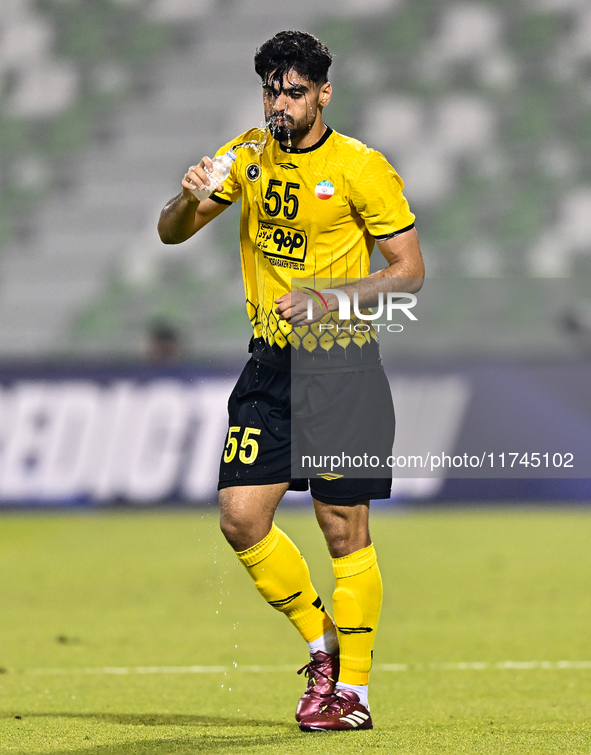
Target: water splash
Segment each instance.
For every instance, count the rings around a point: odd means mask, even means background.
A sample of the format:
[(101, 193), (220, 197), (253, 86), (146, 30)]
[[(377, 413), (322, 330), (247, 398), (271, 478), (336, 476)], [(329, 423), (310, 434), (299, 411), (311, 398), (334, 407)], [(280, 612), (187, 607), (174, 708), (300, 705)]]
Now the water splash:
[(252, 148), (256, 154), (262, 155), (266, 143), (269, 130), (269, 127), (261, 125), (258, 130), (261, 132), (261, 136), (259, 140), (254, 139), (239, 143), (233, 146), (231, 150), (235, 151), (241, 148)]

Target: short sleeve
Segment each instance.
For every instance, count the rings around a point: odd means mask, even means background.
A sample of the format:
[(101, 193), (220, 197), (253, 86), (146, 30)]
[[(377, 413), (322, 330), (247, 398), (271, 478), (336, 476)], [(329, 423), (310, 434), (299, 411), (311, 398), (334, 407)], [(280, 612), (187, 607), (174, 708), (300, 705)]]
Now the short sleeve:
[(403, 194), (404, 183), (398, 174), (381, 153), (371, 150), (368, 158), (356, 179), (352, 181), (351, 190), (351, 199), (355, 208), (365, 222), (367, 229), (371, 235), (379, 239), (384, 238), (411, 227), (414, 223), (415, 217), (411, 212), (407, 201)]
[[(234, 203), (240, 199), (242, 194), (242, 186), (236, 179), (238, 174), (237, 165), (238, 160), (234, 162), (228, 178), (222, 183), (223, 191), (213, 193), (211, 196), (212, 199), (222, 204), (230, 204)], [(224, 154), (235, 144), (240, 142), (240, 138), (228, 143), (222, 147), (215, 153), (215, 158)]]

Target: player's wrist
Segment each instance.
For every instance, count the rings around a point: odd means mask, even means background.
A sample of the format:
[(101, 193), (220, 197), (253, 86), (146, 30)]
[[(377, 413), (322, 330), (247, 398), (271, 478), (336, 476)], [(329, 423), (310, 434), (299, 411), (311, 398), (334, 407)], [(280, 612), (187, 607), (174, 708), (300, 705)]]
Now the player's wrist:
[(188, 190), (183, 187), (180, 197), (185, 200), (186, 204), (194, 205), (198, 205), (200, 200), (196, 197)]
[(338, 297), (334, 294), (325, 294), (324, 297), (326, 304), (328, 308), (327, 310), (328, 312), (337, 311), (339, 308), (339, 302)]

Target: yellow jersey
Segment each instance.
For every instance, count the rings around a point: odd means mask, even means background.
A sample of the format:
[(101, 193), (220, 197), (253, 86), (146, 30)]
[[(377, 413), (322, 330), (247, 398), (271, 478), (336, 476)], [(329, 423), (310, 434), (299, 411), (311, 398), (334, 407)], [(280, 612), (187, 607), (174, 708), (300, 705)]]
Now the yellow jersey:
[[(295, 358), (313, 369), (359, 369), (380, 360), (374, 328), (354, 330), (339, 320), (339, 331), (318, 328), (319, 323), (295, 328), (275, 315), (275, 299), (299, 286), (298, 280), (313, 289), (329, 287), (330, 281), (354, 282), (370, 274), (370, 258), (375, 242), (411, 228), (415, 221), (403, 193), (403, 181), (382, 154), (353, 139), (327, 128), (321, 139), (311, 147), (300, 149), (283, 145), (262, 129), (251, 129), (225, 145), (215, 154), (220, 155), (234, 147), (237, 156), (222, 191), (211, 195), (214, 201), (229, 204), (241, 199), (240, 244), (247, 312), (253, 328), (254, 357), (282, 369), (288, 368)], [(328, 313), (320, 322), (336, 322), (336, 313)], [(241, 143), (260, 142), (259, 151)]]

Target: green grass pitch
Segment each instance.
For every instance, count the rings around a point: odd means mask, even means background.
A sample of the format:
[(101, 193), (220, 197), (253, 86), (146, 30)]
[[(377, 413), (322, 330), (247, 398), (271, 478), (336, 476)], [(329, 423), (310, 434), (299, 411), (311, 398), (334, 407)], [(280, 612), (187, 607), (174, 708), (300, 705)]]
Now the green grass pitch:
[[(294, 672), (306, 662), (306, 647), (287, 621), (262, 601), (219, 533), (215, 512), (154, 511), (3, 515), (0, 526), (0, 753), (171, 755), (175, 753), (323, 753), (434, 753), (572, 754), (591, 752), (591, 662), (591, 613), (591, 513), (584, 510), (503, 510), (404, 513), (375, 510), (372, 529), (386, 590), (370, 690), (374, 731), (308, 735), (299, 731), (292, 716), (304, 682)], [(329, 558), (311, 511), (286, 510), (277, 521), (300, 546), (310, 566), (316, 587), (329, 605), (333, 582)]]

